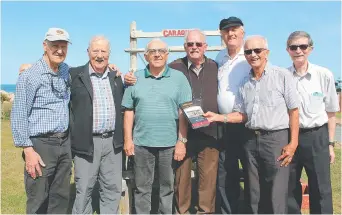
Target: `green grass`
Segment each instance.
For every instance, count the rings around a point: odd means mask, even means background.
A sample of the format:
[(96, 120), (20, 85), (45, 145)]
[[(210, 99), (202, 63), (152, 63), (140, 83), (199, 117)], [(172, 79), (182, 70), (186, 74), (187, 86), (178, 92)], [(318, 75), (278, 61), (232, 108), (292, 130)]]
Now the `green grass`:
[(2, 120), (1, 123), (1, 195), (1, 213), (6, 214), (24, 214), (26, 205), (26, 198), (24, 186), (23, 178), (24, 163), (21, 156), (21, 149), (18, 149), (13, 146), (12, 136), (10, 126), (10, 122), (7, 120)]
[[(10, 125), (10, 120), (1, 120), (1, 195), (1, 209), (0, 214), (25, 214), (26, 210), (26, 196), (24, 184), (24, 163), (22, 157), (22, 149), (14, 147)], [(71, 184), (71, 195), (70, 204), (68, 210), (70, 214), (75, 194), (74, 178), (72, 173), (70, 184)], [(125, 211), (124, 204), (120, 204), (120, 211)], [(94, 192), (93, 196), (98, 200), (98, 195)], [(94, 203), (95, 209), (98, 207), (98, 204)]]
[[(9, 120), (1, 120), (1, 195), (1, 214), (24, 214), (26, 205), (26, 196), (24, 186), (23, 178), (24, 163), (22, 159), (21, 154), (22, 150), (14, 147), (12, 137)], [(341, 148), (336, 148), (335, 152), (336, 154), (335, 163), (331, 167), (331, 176), (332, 182), (333, 196), (334, 214), (341, 214)], [(303, 181), (307, 180), (304, 172), (303, 174)], [(303, 211), (304, 213), (308, 213), (308, 211)], [(71, 182), (73, 184), (73, 176)]]
[[(334, 214), (341, 214), (341, 148), (340, 148), (335, 147), (335, 160), (334, 164), (331, 165), (331, 179), (332, 183), (333, 199), (333, 204)], [(308, 179), (306, 174), (304, 170), (303, 169), (302, 176), (302, 181), (307, 183)], [(308, 214), (310, 210), (304, 210), (303, 213)]]
[(336, 114), (336, 118), (341, 119), (341, 112), (337, 112)]

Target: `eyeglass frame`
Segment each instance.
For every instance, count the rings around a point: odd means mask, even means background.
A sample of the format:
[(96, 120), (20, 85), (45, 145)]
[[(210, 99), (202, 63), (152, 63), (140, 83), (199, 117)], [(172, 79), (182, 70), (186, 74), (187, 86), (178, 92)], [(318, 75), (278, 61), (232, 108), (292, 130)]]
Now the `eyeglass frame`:
[[(51, 74), (50, 75), (50, 85), (53, 93), (58, 97), (62, 99), (62, 98), (66, 98), (65, 97), (69, 91), (70, 87), (71, 87), (71, 83), (69, 82), (72, 82), (68, 79), (64, 79), (63, 77), (55, 76)], [(56, 88), (54, 84), (54, 77), (58, 78), (58, 80), (62, 79), (65, 85), (65, 90), (61, 91)]]
[[(292, 51), (297, 51), (298, 49), (299, 48), (301, 49), (299, 50), (306, 51), (309, 47), (313, 47), (308, 44), (301, 44), (299, 45), (289, 45), (288, 48)], [(295, 47), (295, 49), (292, 48)]]
[(200, 48), (202, 47), (207, 43), (203, 42), (187, 42), (184, 44), (188, 47), (194, 47), (195, 44), (197, 48), (198, 46)]
[(258, 55), (260, 54), (264, 51), (269, 49), (263, 48), (255, 48), (253, 49), (248, 49), (244, 50), (244, 54), (246, 55), (250, 55), (254, 52), (257, 56)]
[(162, 49), (150, 49), (146, 50), (145, 54), (150, 54), (154, 56), (158, 54), (156, 53), (162, 54), (160, 55), (164, 55), (170, 52), (169, 51), (169, 50), (165, 48), (160, 48)]

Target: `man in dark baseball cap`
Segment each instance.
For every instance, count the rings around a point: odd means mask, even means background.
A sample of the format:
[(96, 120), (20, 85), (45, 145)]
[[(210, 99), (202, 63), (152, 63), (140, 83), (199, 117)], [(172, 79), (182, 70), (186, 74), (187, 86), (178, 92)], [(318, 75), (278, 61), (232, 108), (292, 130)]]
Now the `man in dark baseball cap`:
[(219, 29), (222, 30), (232, 27), (239, 26), (243, 26), (243, 22), (238, 18), (233, 16), (226, 19), (223, 19), (221, 20), (219, 25)]
[[(217, 97), (218, 107), (220, 114), (228, 114), (233, 112), (233, 108), (235, 101), (235, 92), (238, 92), (239, 88), (239, 83), (247, 76), (251, 68), (245, 58), (243, 49), (244, 25), (240, 18), (232, 16), (221, 20), (219, 26), (221, 37), (227, 48), (220, 51), (215, 60), (218, 64), (218, 93)], [(222, 146), (219, 155), (216, 206), (216, 213), (228, 214), (245, 213), (245, 211), (238, 211), (238, 208), (246, 208), (244, 207), (239, 207), (239, 200), (240, 191), (239, 178), (240, 174), (238, 160), (240, 159), (243, 169), (245, 169), (245, 163), (243, 153), (243, 138), (247, 135), (244, 123), (225, 123), (223, 137), (221, 141)], [(244, 190), (248, 191), (248, 185), (245, 181)]]

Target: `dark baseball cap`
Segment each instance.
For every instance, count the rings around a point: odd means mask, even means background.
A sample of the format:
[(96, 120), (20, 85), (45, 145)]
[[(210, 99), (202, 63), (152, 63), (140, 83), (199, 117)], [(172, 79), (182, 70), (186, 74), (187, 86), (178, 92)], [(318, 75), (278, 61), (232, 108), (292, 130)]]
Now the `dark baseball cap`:
[(222, 19), (220, 22), (219, 27), (220, 30), (228, 29), (226, 28), (237, 26), (243, 26), (243, 22), (238, 18), (233, 16), (226, 19)]

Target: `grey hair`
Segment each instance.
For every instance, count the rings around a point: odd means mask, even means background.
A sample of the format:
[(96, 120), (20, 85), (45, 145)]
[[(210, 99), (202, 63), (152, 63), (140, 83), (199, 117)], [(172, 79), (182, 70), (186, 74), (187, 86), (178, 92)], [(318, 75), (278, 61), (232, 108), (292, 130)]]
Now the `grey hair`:
[(187, 31), (184, 36), (184, 43), (186, 43), (189, 35), (191, 31), (192, 32), (197, 32), (202, 35), (202, 36), (204, 40), (205, 43), (206, 41), (206, 36), (204, 32), (199, 29), (191, 29)]
[(93, 43), (97, 41), (98, 41), (102, 40), (107, 42), (108, 44), (109, 52), (111, 51), (111, 47), (110, 42), (105, 36), (101, 35), (97, 35), (93, 37), (92, 37), (90, 41), (89, 42), (88, 48), (89, 50), (92, 44)]
[(246, 44), (248, 40), (255, 39), (261, 39), (264, 43), (265, 49), (268, 49), (268, 44), (267, 40), (264, 36), (258, 35), (253, 35), (246, 37), (244, 44)]
[(287, 48), (290, 45), (293, 40), (297, 38), (301, 38), (303, 37), (308, 39), (308, 45), (312, 47), (313, 45), (313, 41), (311, 37), (308, 32), (302, 31), (294, 31), (296, 32), (292, 32), (289, 36), (287, 40)]
[(154, 38), (148, 42), (145, 48), (145, 50), (144, 54), (146, 54), (147, 53), (149, 49), (149, 45), (153, 42), (160, 42), (164, 44), (165, 44), (165, 48), (169, 51), (167, 43), (162, 40), (159, 38)]

